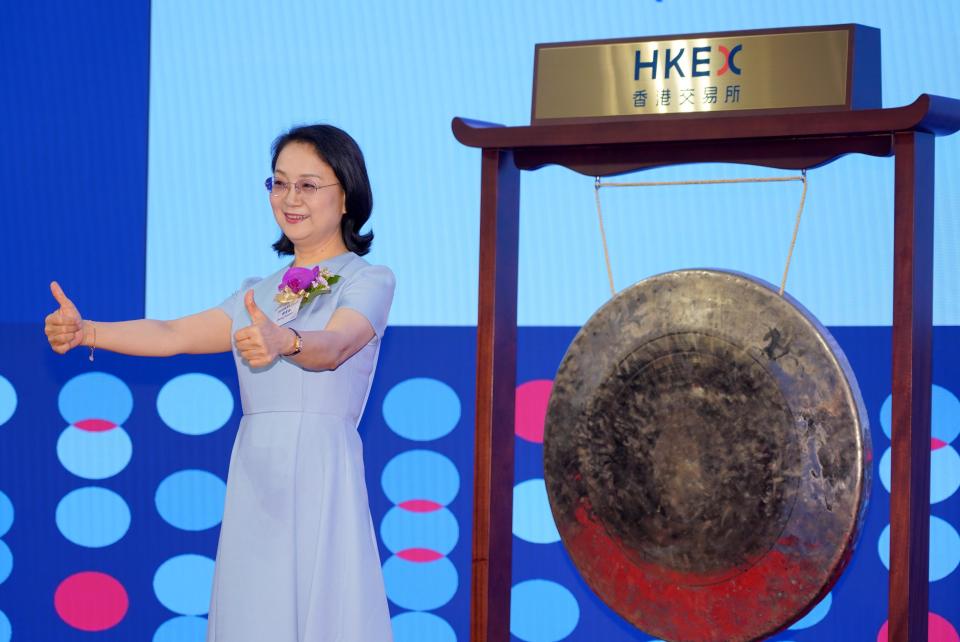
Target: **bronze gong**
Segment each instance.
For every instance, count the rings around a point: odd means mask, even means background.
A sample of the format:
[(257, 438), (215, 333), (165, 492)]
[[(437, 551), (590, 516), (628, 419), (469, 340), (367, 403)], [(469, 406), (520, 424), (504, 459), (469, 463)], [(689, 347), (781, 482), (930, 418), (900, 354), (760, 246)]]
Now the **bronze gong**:
[(565, 547), (586, 582), (614, 610), (644, 632), (671, 641), (739, 641), (763, 639), (798, 619), (826, 595), (851, 557), (868, 499), (870, 449), (867, 417), (852, 370), (836, 342), (809, 312), (765, 282), (738, 273), (713, 270), (683, 270), (652, 277), (627, 288), (598, 310), (577, 334), (560, 364), (549, 403), (544, 436), (544, 470), (551, 509)]

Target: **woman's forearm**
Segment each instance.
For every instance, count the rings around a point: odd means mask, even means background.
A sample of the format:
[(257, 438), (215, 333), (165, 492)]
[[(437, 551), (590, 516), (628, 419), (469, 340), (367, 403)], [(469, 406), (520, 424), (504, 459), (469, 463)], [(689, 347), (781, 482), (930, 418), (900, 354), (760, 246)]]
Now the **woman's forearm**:
[[(301, 353), (287, 358), (308, 370), (333, 370), (359, 351), (373, 339), (375, 335), (373, 328), (367, 319), (357, 311), (347, 308), (338, 308), (324, 330), (320, 331), (303, 332)], [(281, 350), (282, 355), (288, 353), (293, 349), (294, 334), (285, 329), (291, 337), (286, 349)]]
[[(322, 330), (318, 331), (301, 332), (302, 339), (301, 350), (299, 354), (287, 358), (306, 370), (334, 370), (350, 355), (345, 353), (347, 348), (343, 339), (335, 332)], [(290, 335), (290, 343), (288, 349), (284, 350), (283, 354), (289, 353), (294, 349), (295, 335), (287, 329)]]
[(108, 322), (84, 320), (84, 334), (82, 345), (124, 354), (138, 356), (169, 356), (183, 352), (179, 348), (176, 334), (169, 326), (169, 322), (147, 319), (116, 322)]
[(230, 318), (220, 310), (214, 308), (201, 313), (169, 321), (145, 319), (116, 322), (107, 322), (84, 320), (84, 330), (83, 345), (134, 356), (169, 356), (186, 353), (196, 354), (225, 352), (231, 350)]

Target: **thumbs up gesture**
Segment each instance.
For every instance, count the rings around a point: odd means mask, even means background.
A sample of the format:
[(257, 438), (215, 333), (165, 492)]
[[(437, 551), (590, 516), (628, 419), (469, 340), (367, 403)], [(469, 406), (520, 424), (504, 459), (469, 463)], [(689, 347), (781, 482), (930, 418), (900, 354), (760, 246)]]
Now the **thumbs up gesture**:
[(76, 306), (66, 295), (55, 280), (50, 285), (51, 293), (59, 305), (58, 309), (46, 316), (44, 331), (53, 350), (59, 354), (63, 354), (83, 343), (85, 331), (85, 327), (81, 316)]
[(271, 321), (254, 302), (253, 290), (247, 290), (244, 301), (252, 323), (248, 326), (236, 332), (234, 336), (235, 344), (242, 358), (247, 361), (251, 368), (261, 368), (270, 365), (282, 354), (293, 351), (294, 335)]

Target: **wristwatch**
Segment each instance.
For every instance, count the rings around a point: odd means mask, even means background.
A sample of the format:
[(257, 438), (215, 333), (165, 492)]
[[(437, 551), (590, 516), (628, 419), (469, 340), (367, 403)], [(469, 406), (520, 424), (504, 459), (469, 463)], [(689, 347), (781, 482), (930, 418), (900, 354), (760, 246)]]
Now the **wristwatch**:
[(281, 355), (284, 357), (291, 357), (296, 355), (300, 353), (302, 349), (302, 337), (296, 330), (292, 328), (287, 328), (295, 335), (294, 344), (294, 348), (292, 352)]

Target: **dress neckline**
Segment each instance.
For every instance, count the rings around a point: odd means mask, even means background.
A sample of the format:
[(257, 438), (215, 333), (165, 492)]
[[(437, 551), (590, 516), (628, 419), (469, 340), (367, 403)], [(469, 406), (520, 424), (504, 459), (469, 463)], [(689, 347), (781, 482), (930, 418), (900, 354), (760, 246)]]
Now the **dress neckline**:
[[(325, 267), (334, 273), (339, 269), (345, 266), (353, 257), (357, 256), (353, 252), (349, 251), (330, 257), (323, 261), (305, 266), (298, 266), (307, 269), (312, 269), (315, 267)], [(282, 269), (284, 272), (294, 266), (294, 261), (292, 261)]]

